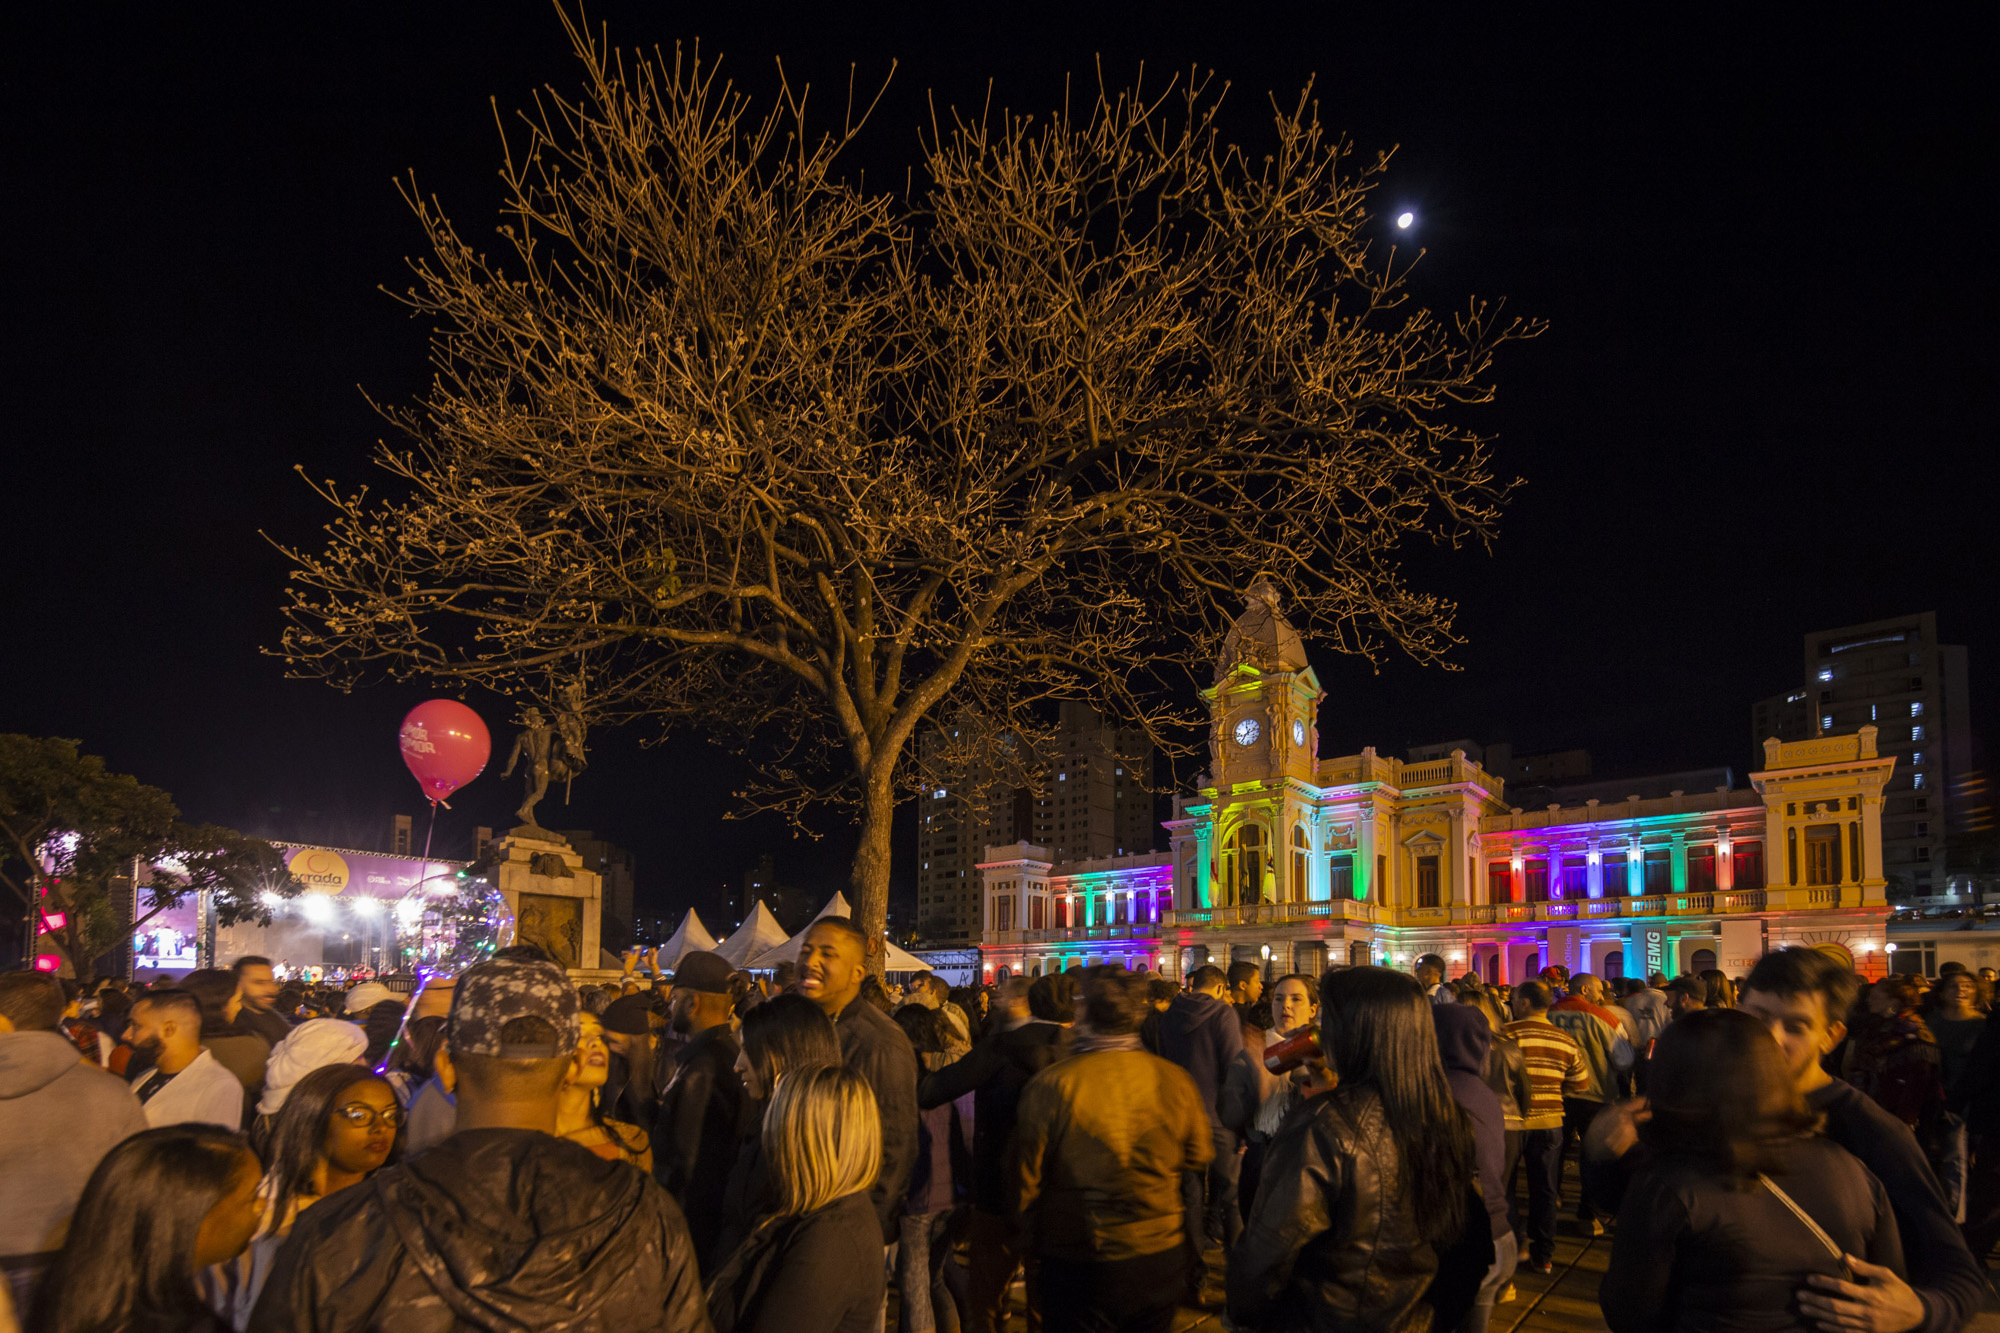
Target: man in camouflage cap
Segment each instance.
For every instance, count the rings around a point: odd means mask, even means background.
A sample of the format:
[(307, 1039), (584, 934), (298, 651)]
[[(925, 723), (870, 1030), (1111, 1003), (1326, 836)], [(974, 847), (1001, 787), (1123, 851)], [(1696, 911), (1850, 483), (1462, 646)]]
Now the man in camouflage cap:
[(454, 1058), (468, 1055), (507, 1060), (540, 1060), (569, 1057), (579, 1042), (577, 991), (561, 968), (551, 961), (497, 958), (469, 968), (458, 980), (447, 1022), (446, 1046)]
[(251, 1318), (252, 1330), (359, 1330), (380, 1327), (383, 1311), (394, 1311), (397, 1330), (517, 1327), (545, 1329), (629, 1327), (703, 1332), (709, 1328), (696, 1263), (682, 1212), (650, 1176), (555, 1136), (558, 1091), (578, 1042), (578, 997), (563, 970), (545, 959), (504, 955), (474, 966), (459, 976), (437, 1065), (457, 1095), (456, 1132), (437, 1145), (302, 1213)]

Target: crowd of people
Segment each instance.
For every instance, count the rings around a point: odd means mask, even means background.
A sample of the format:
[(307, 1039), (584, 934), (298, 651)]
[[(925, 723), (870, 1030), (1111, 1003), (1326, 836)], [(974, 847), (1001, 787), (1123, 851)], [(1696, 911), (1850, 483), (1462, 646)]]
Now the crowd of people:
[(145, 988), (21, 973), (0, 976), (0, 1330), (714, 1329), (722, 1333), (998, 1333), (1021, 1291), (1029, 1330), (1166, 1330), (1184, 1306), (1219, 1312), (1237, 1329), (1484, 1330), (1522, 1277), (1552, 1274), (1568, 1196), (1574, 1238), (1610, 1237), (1599, 1305), (1612, 1330), (1849, 1329), (1950, 1333), (1985, 1303), (1984, 1259), (2000, 1232), (2000, 1034), (1991, 973), (1889, 978), (1865, 987), (1843, 962), (1806, 948), (1767, 954), (1748, 974), (1606, 979), (1551, 968), (1518, 985), (1362, 966), (1273, 977), (1251, 962), (1197, 968), (1181, 982), (1103, 966), (957, 989), (928, 974), (891, 987), (869, 969), (877, 945), (845, 917), (810, 928), (795, 962), (757, 978), (704, 951), (608, 985), (577, 985), (536, 947), (521, 945), (407, 996), (373, 980), (345, 990), (279, 981), (260, 957)]

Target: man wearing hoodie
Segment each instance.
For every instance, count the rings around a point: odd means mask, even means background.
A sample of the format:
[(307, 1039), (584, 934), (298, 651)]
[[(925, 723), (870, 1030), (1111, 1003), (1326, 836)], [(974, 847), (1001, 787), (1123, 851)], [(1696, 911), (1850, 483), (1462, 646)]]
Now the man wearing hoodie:
[(0, 1208), (0, 1264), (11, 1284), (17, 1309), (30, 1309), (33, 1288), (59, 1248), (62, 1231), (100, 1159), (122, 1140), (149, 1127), (139, 1101), (117, 1076), (84, 1063), (59, 1029), (66, 999), (58, 981), (42, 973), (19, 972), (0, 975), (0, 1174), (7, 1206)]
[(250, 1319), (251, 1331), (394, 1330), (405, 1333), (464, 1328), (644, 1328), (705, 1333), (709, 1326), (693, 1249), (679, 1207), (649, 1176), (555, 1136), (558, 1090), (579, 1038), (577, 994), (560, 967), (543, 959), (496, 958), (468, 969), (458, 979), (437, 1064), (457, 1098), (456, 1132), (427, 1152), (377, 1173), (366, 1186), (340, 1191), (300, 1215)]
[(1496, 1258), (1478, 1290), (1471, 1312), (1459, 1326), (1461, 1333), (1485, 1333), (1499, 1291), (1515, 1269), (1518, 1257), (1517, 1242), (1507, 1212), (1504, 1112), (1500, 1100), (1485, 1078), (1493, 1033), (1482, 1011), (1470, 1005), (1434, 1004), (1432, 1012), (1442, 1062), (1455, 1100), (1465, 1111), (1473, 1127), (1477, 1175), (1484, 1205), (1489, 1217)]
[[(1226, 973), (1211, 964), (1192, 972), (1186, 989), (1170, 1003), (1159, 1024), (1160, 1055), (1191, 1076), (1211, 1126), (1215, 1155), (1205, 1174), (1192, 1172), (1185, 1186), (1189, 1213), (1205, 1217), (1207, 1243), (1232, 1246), (1242, 1226), (1234, 1195), (1240, 1160), (1236, 1135), (1222, 1124), (1216, 1106), (1228, 1068), (1244, 1044), (1236, 1011), (1229, 1005)], [(1199, 1266), (1190, 1280), (1199, 1280)]]

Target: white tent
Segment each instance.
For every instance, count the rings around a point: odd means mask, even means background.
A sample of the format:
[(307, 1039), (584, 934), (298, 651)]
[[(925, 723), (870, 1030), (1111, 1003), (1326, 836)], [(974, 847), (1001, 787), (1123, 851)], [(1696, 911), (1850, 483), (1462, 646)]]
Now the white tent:
[[(806, 935), (813, 925), (810, 921), (800, 932), (753, 957), (751, 961), (737, 965), (752, 970), (772, 970), (785, 961), (795, 962)], [(927, 971), (929, 966), (885, 938), (885, 971), (893, 973)], [(827, 916), (851, 916), (850, 906), (843, 894), (838, 892), (815, 914), (814, 921)]]
[(747, 960), (756, 958), (785, 942), (785, 933), (775, 917), (760, 899), (736, 931), (725, 941), (712, 950), (736, 968), (744, 967)]
[(689, 952), (716, 949), (716, 940), (699, 919), (696, 912), (690, 909), (671, 938), (658, 948), (659, 967), (668, 971), (674, 970), (683, 956)]

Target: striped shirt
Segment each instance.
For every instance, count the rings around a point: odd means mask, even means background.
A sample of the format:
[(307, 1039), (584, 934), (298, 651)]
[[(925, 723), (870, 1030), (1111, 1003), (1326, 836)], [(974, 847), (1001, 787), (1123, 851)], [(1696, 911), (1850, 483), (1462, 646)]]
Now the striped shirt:
[(1590, 1088), (1589, 1069), (1580, 1045), (1574, 1038), (1545, 1019), (1535, 1018), (1508, 1023), (1505, 1033), (1522, 1047), (1530, 1086), (1530, 1106), (1524, 1109), (1524, 1129), (1534, 1130), (1560, 1128), (1563, 1122), (1563, 1096), (1584, 1093)]

